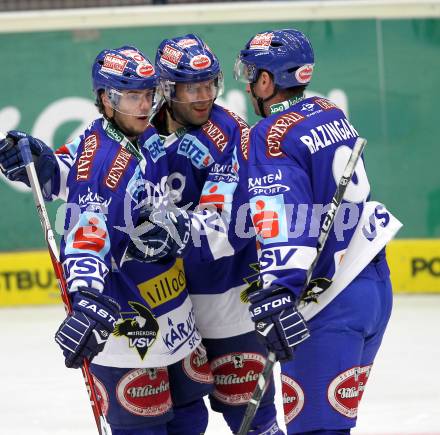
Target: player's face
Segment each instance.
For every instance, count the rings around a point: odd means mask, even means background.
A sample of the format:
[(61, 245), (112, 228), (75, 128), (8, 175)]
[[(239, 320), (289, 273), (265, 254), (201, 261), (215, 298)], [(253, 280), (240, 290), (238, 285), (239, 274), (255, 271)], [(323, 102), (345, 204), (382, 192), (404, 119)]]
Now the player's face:
[(175, 96), (172, 101), (172, 107), (176, 120), (183, 125), (194, 125), (199, 126), (205, 124), (209, 118), (214, 101), (217, 95), (217, 87), (215, 84), (214, 79), (197, 83), (176, 83), (175, 88)]
[(258, 103), (257, 98), (261, 98), (265, 101), (263, 105), (267, 115), (268, 107), (275, 102), (272, 97), (275, 89), (275, 85), (268, 72), (263, 71), (259, 75), (257, 80), (253, 83), (247, 83), (246, 88), (246, 92), (249, 94), (255, 113), (260, 116), (265, 115), (261, 111)]
[(149, 123), (149, 116), (142, 116), (138, 117), (131, 115), (124, 114), (116, 111), (114, 111), (113, 117), (114, 121), (122, 132), (129, 138), (134, 138), (142, 134), (146, 129)]
[(154, 91), (150, 89), (144, 90), (119, 91), (111, 89), (104, 97), (103, 101), (107, 109), (107, 116), (110, 116), (125, 135), (131, 138), (135, 137), (144, 132), (148, 125), (149, 116), (152, 109), (154, 95)]
[(258, 106), (258, 104), (256, 99), (253, 94), (259, 95), (258, 92), (260, 92), (256, 89), (257, 87), (257, 83), (253, 84), (252, 86), (254, 86), (254, 94), (251, 92), (251, 84), (247, 83), (249, 84), (246, 84), (246, 92), (248, 93), (251, 100), (252, 105), (254, 109), (255, 114), (259, 116), (263, 116), (262, 115)]

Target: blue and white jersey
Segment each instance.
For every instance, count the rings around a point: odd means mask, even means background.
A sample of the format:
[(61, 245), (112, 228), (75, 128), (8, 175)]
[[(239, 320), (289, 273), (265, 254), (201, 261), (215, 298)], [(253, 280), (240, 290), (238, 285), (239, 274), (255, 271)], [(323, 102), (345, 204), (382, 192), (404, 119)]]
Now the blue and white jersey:
[(118, 322), (103, 351), (94, 358), (93, 362), (101, 365), (119, 367), (157, 367), (171, 364), (185, 357), (200, 343), (200, 336), (195, 326), (194, 313), (187, 291), (182, 262), (173, 260), (163, 263), (148, 264), (132, 261), (123, 262), (126, 249), (130, 240), (130, 232), (135, 230), (139, 215), (139, 204), (161, 201), (166, 192), (168, 169), (160, 138), (152, 126), (147, 129), (137, 147), (129, 142), (123, 135), (104, 119), (100, 118), (92, 123), (79, 138), (61, 148), (58, 155), (59, 169), (53, 181), (53, 186), (65, 192), (68, 205), (65, 224), (65, 231), (61, 244), (61, 260), (68, 286), (71, 292), (82, 286), (92, 287), (117, 300), (121, 307), (122, 317)]
[[(327, 99), (312, 97), (303, 100), (287, 101), (271, 107), (272, 114), (255, 125), (251, 130), (248, 150), (249, 162), (248, 188), (253, 222), (258, 234), (257, 239), (261, 245), (260, 272), (264, 286), (277, 285), (287, 288), (299, 297), (305, 283), (306, 273), (316, 255), (317, 238), (325, 215), (350, 155), (358, 134), (340, 109)], [(312, 279), (322, 278), (331, 280), (346, 250), (360, 219), (365, 201), (369, 198), (370, 187), (362, 159), (357, 164), (352, 181), (349, 185), (327, 241), (313, 274)]]
[[(249, 219), (245, 167), (240, 165), (240, 159), (237, 153), (244, 149), (248, 136), (249, 127), (238, 115), (214, 104), (209, 120), (202, 127), (181, 129), (165, 138), (164, 143), (170, 174), (168, 182), (177, 205), (190, 210), (202, 209), (211, 205), (216, 212), (197, 213), (192, 221), (199, 233), (201, 249), (195, 250), (185, 261), (185, 270), (190, 294), (195, 308), (197, 325), (204, 338), (223, 338), (251, 331), (254, 327), (248, 312), (248, 305), (240, 301), (240, 293), (246, 286), (244, 279), (252, 273), (250, 265), (257, 261), (254, 233)], [(237, 210), (242, 206), (244, 219), (239, 221), (238, 236), (236, 229)], [(194, 243), (198, 244), (196, 232), (192, 232)], [(152, 122), (158, 124), (158, 118)], [(245, 232), (247, 237), (240, 237)]]

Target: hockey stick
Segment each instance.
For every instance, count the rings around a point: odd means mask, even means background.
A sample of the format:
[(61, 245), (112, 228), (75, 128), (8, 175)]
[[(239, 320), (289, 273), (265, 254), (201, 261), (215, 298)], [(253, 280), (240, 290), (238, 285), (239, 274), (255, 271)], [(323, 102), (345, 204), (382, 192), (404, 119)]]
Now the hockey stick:
[[(300, 301), (306, 292), (310, 282), (312, 274), (322, 252), (333, 224), (336, 215), (342, 202), (346, 189), (352, 178), (357, 163), (367, 142), (364, 138), (358, 137), (356, 141), (351, 154), (330, 204), (330, 207), (326, 214), (318, 237), (316, 257), (307, 271), (306, 277), (306, 281), (298, 301)], [(260, 404), (262, 396), (268, 383), (276, 361), (275, 352), (269, 351), (266, 363), (258, 378), (257, 383), (252, 396), (248, 404), (237, 435), (246, 435), (248, 432)]]
[[(46, 240), (49, 253), (60, 291), (62, 300), (67, 314), (72, 313), (72, 307), (61, 263), (60, 264), (58, 250), (47, 212), (33, 161), (28, 139), (24, 138), (19, 140), (18, 144), (23, 160), (32, 190), (34, 200), (45, 235)], [(111, 429), (105, 417), (97, 397), (95, 384), (90, 369), (88, 360), (85, 358), (82, 367), (82, 372), (91, 403), (92, 409), (97, 427), (100, 435), (111, 435)]]

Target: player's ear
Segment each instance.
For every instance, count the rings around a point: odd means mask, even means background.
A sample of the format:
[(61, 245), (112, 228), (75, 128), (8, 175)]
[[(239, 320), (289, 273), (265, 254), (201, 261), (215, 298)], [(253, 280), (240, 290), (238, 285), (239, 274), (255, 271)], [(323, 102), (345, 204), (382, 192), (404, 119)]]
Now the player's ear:
[(114, 110), (109, 98), (106, 92), (101, 92), (100, 95), (101, 101), (106, 115), (108, 116), (113, 114), (113, 110)]
[(260, 85), (264, 91), (270, 92), (269, 96), (273, 91), (273, 89), (275, 85), (273, 81), (272, 77), (270, 73), (266, 71), (262, 71), (259, 78), (260, 84)]
[(112, 109), (112, 105), (109, 98), (108, 97), (107, 92), (103, 92), (100, 94), (101, 102), (102, 100), (102, 104), (108, 111), (108, 109)]

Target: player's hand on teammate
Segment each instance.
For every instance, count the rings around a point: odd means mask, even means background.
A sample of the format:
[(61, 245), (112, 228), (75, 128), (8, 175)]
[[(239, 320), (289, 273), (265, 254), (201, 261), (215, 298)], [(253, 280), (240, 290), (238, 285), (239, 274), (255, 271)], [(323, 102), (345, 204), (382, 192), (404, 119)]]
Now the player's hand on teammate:
[(2, 172), (9, 180), (22, 182), (30, 187), (29, 181), (18, 144), (19, 140), (26, 138), (28, 139), (36, 170), (40, 184), (43, 185), (51, 178), (55, 170), (56, 164), (56, 160), (52, 149), (40, 140), (20, 131), (12, 130), (7, 133), (6, 139), (0, 139), (0, 168)]
[(191, 246), (191, 216), (185, 211), (172, 204), (170, 205), (162, 205), (158, 207), (144, 207), (141, 211), (138, 224), (135, 231), (135, 234), (131, 234), (131, 239), (128, 246), (127, 252), (129, 256), (137, 260), (145, 262), (150, 262), (167, 260), (171, 258), (184, 257), (188, 254)]
[(309, 330), (303, 316), (297, 310), (293, 294), (285, 288), (275, 286), (267, 289), (260, 288), (247, 295), (251, 303), (249, 309), (253, 321), (254, 321), (257, 334), (269, 350), (275, 353), (279, 361), (285, 361), (293, 358), (293, 348), (305, 340), (310, 336)]
[(72, 294), (72, 313), (68, 315), (59, 328), (55, 335), (55, 340), (62, 349), (65, 360), (65, 365), (70, 368), (79, 368), (82, 364), (85, 357), (90, 361), (100, 352), (104, 349), (105, 344), (113, 330), (116, 321), (120, 315), (120, 307), (116, 301), (112, 298), (104, 295), (95, 289), (83, 287)]

